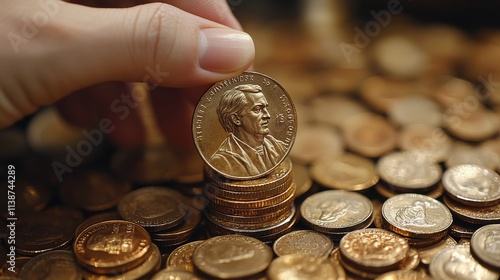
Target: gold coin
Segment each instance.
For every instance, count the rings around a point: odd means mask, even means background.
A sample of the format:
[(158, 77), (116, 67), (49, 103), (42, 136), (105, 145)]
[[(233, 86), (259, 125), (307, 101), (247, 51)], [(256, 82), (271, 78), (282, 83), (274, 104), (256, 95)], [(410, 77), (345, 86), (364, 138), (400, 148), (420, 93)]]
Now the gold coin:
[(15, 224), (16, 240), (15, 249), (17, 254), (27, 256), (33, 256), (45, 252), (58, 249), (62, 249), (70, 244), (73, 237), (74, 223), (69, 216), (63, 216), (52, 214), (46, 211), (38, 212), (25, 214), (19, 217)]
[(334, 280), (341, 279), (332, 266), (327, 259), (308, 254), (292, 254), (281, 256), (273, 260), (268, 269), (267, 275), (270, 280), (288, 280), (311, 279)]
[(494, 161), (496, 166), (494, 169), (498, 171), (500, 171), (500, 138), (496, 138), (484, 141), (479, 145), (479, 149), (481, 150), (486, 154), (490, 155), (494, 157), (493, 160)]
[(166, 262), (166, 266), (168, 270), (179, 270), (191, 272), (194, 272), (193, 255), (194, 251), (200, 244), (204, 242), (204, 240), (199, 240), (197, 241), (193, 241), (186, 244), (180, 246), (173, 250), (169, 255)]
[[(205, 188), (204, 193), (209, 202), (212, 202), (211, 207), (215, 209), (222, 211), (227, 207), (232, 208), (244, 208), (248, 209), (255, 208), (259, 208), (271, 206), (278, 204), (282, 202), (290, 196), (295, 194), (295, 185), (291, 183), (291, 179), (288, 183), (288, 187), (284, 191), (273, 196), (267, 197), (262, 198), (257, 200), (248, 200), (230, 199), (226, 199), (211, 193)], [(241, 193), (242, 198), (246, 193)]]
[(413, 124), (411, 125), (407, 125), (401, 128), (398, 137), (398, 145), (400, 149), (404, 151), (415, 150), (428, 156), (436, 162), (442, 162), (447, 159), (451, 151), (453, 142), (449, 136), (444, 131), (444, 130), (437, 126), (425, 124)]
[(433, 245), (420, 248), (417, 248), (419, 256), (420, 256), (420, 261), (424, 264), (428, 265), (435, 254), (436, 254), (443, 249), (449, 247), (457, 245), (457, 242), (451, 237), (450, 236), (446, 236), (443, 240), (438, 243)]
[(146, 260), (151, 253), (151, 241), (148, 232), (143, 228), (138, 225), (131, 222), (115, 220), (113, 221), (106, 221), (95, 224), (85, 229), (75, 240), (73, 247), (73, 251), (76, 258), (81, 265), (94, 273), (105, 274), (121, 273), (137, 266)]
[(459, 219), (455, 219), (451, 227), (450, 226), (449, 234), (455, 238), (463, 238), (470, 239), (475, 231), (480, 227), (480, 225), (467, 223)]
[(42, 274), (44, 279), (57, 279), (78, 280), (82, 280), (82, 269), (75, 261), (72, 252), (61, 250), (55, 250), (40, 254), (32, 258), (27, 262), (23, 266), (19, 273), (19, 279), (38, 279)]
[(198, 246), (195, 250), (193, 256), (193, 262), (196, 268), (202, 272), (212, 277), (223, 279), (241, 278), (253, 276), (265, 270), (272, 261), (273, 255), (271, 248), (262, 242), (254, 238), (241, 235), (224, 235), (210, 238)]
[[(378, 194), (385, 198), (389, 198), (402, 193), (397, 189), (389, 185), (383, 183), (385, 182), (379, 182), (379, 183), (374, 186), (376, 187), (374, 187)], [(441, 183), (438, 183), (431, 188), (420, 194), (422, 194), (430, 197), (436, 199), (442, 196), (444, 192), (444, 188)]]
[[(368, 112), (368, 109), (361, 103), (347, 96), (331, 95), (321, 95), (316, 97), (310, 101), (310, 114), (314, 121), (331, 125), (341, 128), (343, 127), (346, 120), (356, 115)], [(299, 129), (302, 130), (302, 125)]]
[(486, 264), (490, 267), (500, 270), (500, 224), (490, 224), (492, 225), (487, 225), (480, 228), (474, 233), (471, 239), (470, 244), (473, 255), (477, 257), (480, 261)]
[(159, 249), (155, 244), (151, 244), (151, 251), (152, 251), (147, 259), (139, 265), (129, 270), (124, 271), (120, 274), (114, 273), (111, 275), (99, 274), (95, 274), (84, 269), (83, 275), (83, 279), (90, 280), (127, 280), (144, 279), (148, 279), (161, 268), (161, 254)]
[(317, 157), (325, 155), (335, 156), (343, 153), (344, 147), (344, 142), (338, 130), (328, 125), (320, 125), (306, 124), (301, 126), (297, 134), (295, 143), (290, 153), (290, 156), (294, 162), (298, 162), (299, 164), (308, 165), (316, 159)]
[(368, 189), (377, 183), (379, 179), (374, 163), (369, 159), (353, 154), (346, 153), (335, 157), (322, 157), (314, 161), (310, 169), (311, 176), (313, 180), (323, 186), (328, 188), (352, 191), (359, 191)]
[(121, 219), (119, 215), (116, 211), (112, 211), (114, 212), (107, 212), (94, 215), (89, 217), (79, 224), (75, 231), (75, 238), (85, 229), (90, 226), (100, 222), (112, 220), (119, 220)]
[(298, 164), (294, 164), (293, 169), (293, 183), (295, 184), (296, 188), (295, 194), (294, 197), (296, 198), (308, 192), (311, 188), (313, 184), (313, 182), (309, 174), (309, 170), (307, 166)]
[(341, 258), (340, 259), (353, 266), (375, 273), (381, 273), (386, 272), (392, 269), (396, 269), (408, 255), (410, 249), (406, 240), (398, 235), (394, 233), (381, 229), (364, 229), (351, 232), (345, 235), (340, 242), (339, 246)]
[(199, 211), (193, 209), (188, 211), (183, 218), (183, 222), (175, 227), (164, 230), (163, 231), (151, 232), (151, 237), (154, 241), (158, 241), (175, 239), (184, 237), (186, 239), (190, 237), (194, 232), (200, 223), (201, 215)]
[(488, 270), (475, 260), (473, 256), (471, 255), (469, 246), (465, 245), (458, 245), (446, 248), (437, 253), (432, 259), (429, 265), (429, 270), (433, 278), (437, 279), (448, 280), (465, 279), (464, 276), (468, 279), (497, 280), (500, 276), (498, 273)]
[(314, 231), (308, 230), (300, 230), (296, 231), (293, 231), (282, 236), (275, 241), (273, 245), (273, 249), (274, 253), (278, 256), (293, 254), (309, 254), (317, 256), (319, 258), (326, 258), (330, 254), (334, 247), (334, 245), (330, 238), (323, 234)]
[(487, 224), (500, 223), (500, 204), (492, 206), (484, 207), (473, 207), (465, 205), (458, 203), (444, 195), (443, 200), (444, 204), (448, 207), (450, 211), (460, 219), (466, 222), (474, 224)]
[(442, 114), (439, 105), (433, 100), (428, 97), (421, 95), (416, 95), (414, 96), (409, 96), (398, 99), (394, 103), (389, 109), (387, 113), (390, 120), (395, 123), (404, 127), (406, 126), (418, 124), (423, 125), (427, 125), (437, 127), (441, 126), (442, 120)]
[(442, 180), (443, 185), (449, 197), (455, 199), (460, 203), (472, 206), (492, 206), (498, 204), (500, 201), (500, 176), (493, 170), (476, 165), (464, 164), (448, 168), (444, 173)]
[(313, 229), (325, 233), (343, 233), (353, 229), (357, 229), (362, 227), (371, 219), (373, 212), (373, 207), (371, 201), (363, 195), (353, 192), (338, 190), (330, 190), (316, 193), (310, 196), (304, 200), (300, 208), (301, 215), (305, 223)]
[(343, 130), (347, 148), (352, 151), (364, 156), (373, 158), (378, 157), (395, 149), (397, 144), (397, 133), (395, 128), (391, 123), (381, 116), (374, 114), (368, 113), (357, 115), (349, 120)]
[(118, 206), (118, 212), (123, 219), (137, 224), (152, 232), (159, 231), (174, 227), (181, 223), (186, 210), (183, 206), (186, 203), (183, 195), (175, 190), (164, 187), (144, 187), (130, 192), (122, 198)]
[(196, 147), (202, 158), (209, 167), (228, 178), (242, 180), (258, 178), (268, 174), (280, 164), (289, 152), (293, 145), (297, 131), (297, 116), (293, 102), (285, 89), (270, 77), (256, 72), (246, 72), (240, 75), (218, 82), (208, 89), (198, 102), (193, 116), (192, 131)]
[(440, 237), (446, 234), (453, 221), (452, 215), (446, 206), (437, 200), (424, 195), (408, 193), (394, 196), (386, 200), (382, 207), (382, 215), (383, 219), (388, 225), (390, 230), (407, 237), (423, 239), (431, 239), (436, 237)]
[(385, 113), (391, 108), (396, 101), (407, 96), (416, 95), (421, 94), (423, 90), (422, 86), (414, 82), (387, 78), (380, 76), (373, 76), (368, 78), (361, 84), (359, 89), (362, 99), (369, 105), (377, 111)]
[(442, 172), (441, 167), (435, 162), (424, 154), (414, 151), (408, 151), (406, 152), (395, 152), (386, 155), (379, 159), (377, 163), (377, 169), (381, 179), (399, 190), (407, 192), (413, 191), (424, 192), (440, 181)]
[(126, 193), (131, 190), (131, 184), (120, 180), (103, 171), (89, 169), (87, 170), (81, 170), (67, 176), (60, 186), (59, 193), (65, 204), (88, 211), (100, 211), (109, 209), (115, 207)]
[(268, 174), (259, 178), (248, 180), (234, 180), (223, 177), (206, 165), (204, 169), (205, 175), (205, 179), (216, 186), (221, 189), (238, 192), (249, 192), (262, 191), (282, 185), (289, 179), (291, 178), (292, 168), (292, 162), (287, 156), (280, 165)]
[(397, 271), (393, 271), (385, 273), (374, 279), (376, 280), (432, 280), (432, 278), (424, 272), (422, 271), (400, 270), (395, 270)]
[(196, 275), (191, 272), (185, 271), (181, 271), (164, 269), (154, 274), (151, 280), (202, 280), (202, 278), (200, 278)]
[(495, 169), (497, 164), (496, 159), (488, 150), (481, 149), (481, 148), (464, 143), (460, 142), (455, 142), (453, 146), (452, 151), (445, 163), (447, 168), (463, 164), (473, 164), (485, 167), (491, 169)]
[(256, 191), (232, 191), (217, 187), (216, 185), (210, 182), (206, 182), (204, 186), (204, 192), (207, 193), (207, 197), (213, 197), (216, 199), (238, 201), (242, 202), (247, 201), (258, 200), (272, 197), (281, 194), (291, 187), (292, 178), (290, 178), (282, 184), (272, 187), (268, 189)]
[(448, 110), (445, 112), (444, 121), (444, 128), (452, 135), (463, 140), (470, 141), (482, 141), (492, 137), (493, 136), (498, 133), (500, 125), (500, 121), (497, 117), (494, 112), (482, 107), (482, 104), (476, 101), (478, 103), (466, 103), (462, 105), (467, 108), (462, 111)]

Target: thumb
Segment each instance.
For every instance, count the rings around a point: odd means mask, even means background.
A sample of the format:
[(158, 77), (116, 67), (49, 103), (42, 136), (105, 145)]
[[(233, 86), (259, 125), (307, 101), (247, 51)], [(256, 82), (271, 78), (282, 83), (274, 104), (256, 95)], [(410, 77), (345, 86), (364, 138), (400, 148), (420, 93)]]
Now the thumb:
[(96, 9), (72, 5), (68, 7), (67, 17), (80, 19), (82, 29), (75, 32), (79, 38), (75, 47), (68, 55), (81, 54), (79, 60), (80, 66), (73, 71), (82, 72), (74, 75), (84, 77), (90, 73), (87, 83), (97, 79), (134, 81), (147, 82), (162, 86), (179, 87), (207, 84), (239, 74), (251, 65), (254, 55), (254, 46), (251, 37), (245, 33), (188, 13), (173, 6), (161, 3), (153, 3), (126, 9)]
[[(245, 33), (194, 15), (170, 5), (162, 3), (154, 3), (123, 9), (103, 9), (87, 7), (56, 0), (41, 0), (39, 1), (10, 1), (7, 9), (0, 13), (6, 15), (7, 24), (2, 27), (13, 26), (15, 30), (10, 32), (21, 38), (26, 30), (30, 31), (30, 36), (14, 42), (10, 41), (0, 40), (0, 57), (5, 63), (0, 68), (0, 100), (7, 101), (0, 105), (0, 116), (6, 115), (0, 122), (0, 126), (5, 126), (45, 105), (55, 102), (71, 92), (103, 81), (134, 81), (169, 87), (188, 87), (212, 83), (236, 75), (245, 70), (251, 65), (254, 55), (254, 46), (251, 37)], [(38, 20), (43, 13), (44, 21)]]

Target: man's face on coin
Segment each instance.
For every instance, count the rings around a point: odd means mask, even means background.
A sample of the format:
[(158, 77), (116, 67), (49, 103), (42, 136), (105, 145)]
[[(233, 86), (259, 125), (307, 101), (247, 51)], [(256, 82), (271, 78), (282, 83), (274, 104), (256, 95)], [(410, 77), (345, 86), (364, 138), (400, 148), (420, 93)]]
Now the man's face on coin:
[(270, 115), (268, 111), (268, 105), (267, 101), (262, 92), (258, 93), (251, 93), (246, 95), (247, 102), (243, 111), (239, 119), (239, 126), (248, 133), (252, 135), (269, 135), (269, 123)]

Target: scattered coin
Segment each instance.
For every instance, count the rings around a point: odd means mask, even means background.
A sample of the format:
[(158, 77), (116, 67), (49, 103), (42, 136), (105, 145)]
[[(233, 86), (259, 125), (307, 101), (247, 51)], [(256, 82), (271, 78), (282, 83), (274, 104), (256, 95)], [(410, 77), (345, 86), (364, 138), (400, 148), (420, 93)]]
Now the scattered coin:
[(310, 168), (311, 177), (312, 177), (314, 181), (327, 188), (351, 191), (362, 191), (371, 187), (377, 183), (379, 179), (375, 165), (372, 160), (354, 154), (346, 153), (341, 155), (332, 157), (328, 156), (319, 158), (313, 162)]
[(388, 272), (381, 275), (374, 279), (377, 280), (432, 280), (432, 278), (424, 272), (422, 271), (400, 270), (396, 270), (394, 271)]
[(433, 278), (445, 280), (465, 279), (465, 277), (469, 279), (497, 280), (500, 275), (499, 274), (489, 270), (484, 267), (474, 259), (470, 252), (469, 246), (463, 245), (458, 245), (446, 248), (437, 253), (432, 259), (429, 265), (429, 270)]
[(470, 244), (472, 253), (475, 256), (482, 262), (486, 264), (490, 267), (500, 270), (500, 224), (490, 224), (492, 225), (487, 225), (480, 228), (472, 235), (471, 242)]
[(308, 254), (292, 254), (281, 256), (273, 260), (268, 269), (267, 275), (270, 280), (288, 280), (311, 279), (320, 279), (329, 280), (346, 279), (341, 275), (337, 274), (331, 263), (326, 259)]
[(395, 149), (397, 144), (397, 133), (395, 127), (387, 120), (379, 115), (369, 113), (353, 116), (346, 124), (343, 131), (346, 143), (348, 149), (363, 156), (372, 158), (379, 157)]
[(181, 223), (186, 211), (185, 200), (184, 196), (180, 193), (171, 189), (163, 187), (144, 187), (130, 192), (122, 198), (118, 206), (118, 211), (121, 217), (125, 220), (130, 221), (142, 226), (149, 231), (159, 231), (174, 227)]
[(358, 229), (368, 227), (372, 220), (373, 208), (371, 201), (363, 195), (357, 193), (340, 190), (331, 190), (315, 193), (304, 200), (300, 208), (301, 215), (305, 223), (312, 229), (325, 233), (343, 233), (354, 229)]
[(395, 101), (394, 103), (387, 112), (390, 120), (399, 125), (404, 126), (416, 124), (427, 125), (437, 127), (441, 126), (442, 122), (442, 113), (438, 104), (433, 100), (428, 97), (421, 95), (414, 95), (401, 98)]
[(394, 196), (388, 199), (383, 203), (382, 210), (382, 214), (383, 220), (387, 225), (390, 230), (404, 236), (412, 238), (425, 239), (439, 238), (445, 236), (453, 221), (452, 215), (448, 208), (439, 201), (424, 195), (408, 193)]
[(147, 231), (138, 225), (131, 222), (115, 220), (113, 221), (106, 221), (95, 224), (87, 228), (77, 236), (74, 243), (73, 252), (78, 262), (85, 268), (95, 273), (102, 274), (119, 274), (136, 267), (142, 263), (149, 257), (152, 252), (150, 249), (151, 245), (150, 237)]
[(179, 270), (186, 271), (194, 273), (193, 254), (195, 250), (200, 244), (204, 242), (204, 240), (200, 240), (198, 241), (193, 241), (180, 246), (173, 250), (169, 255), (167, 259), (166, 264), (167, 269), (172, 270)]
[(310, 254), (318, 257), (319, 258), (326, 258), (330, 254), (334, 247), (334, 245), (330, 238), (320, 233), (314, 231), (308, 230), (300, 230), (296, 231), (293, 231), (284, 235), (279, 238), (274, 242), (273, 249), (274, 253), (278, 256), (293, 254)]
[(498, 204), (500, 201), (500, 176), (493, 170), (476, 165), (464, 164), (449, 168), (444, 172), (442, 180), (445, 189), (450, 198), (452, 198), (463, 204), (474, 206), (492, 206)]
[(165, 269), (155, 273), (151, 279), (152, 280), (202, 280), (202, 278), (200, 278), (194, 274), (190, 272), (186, 271), (182, 271), (170, 270)]
[(449, 247), (457, 245), (457, 242), (451, 237), (450, 236), (446, 236), (443, 240), (436, 244), (434, 244), (430, 246), (419, 248), (417, 248), (420, 259), (420, 261), (424, 264), (428, 265), (435, 254), (436, 254), (443, 249)]
[(377, 169), (381, 179), (402, 192), (424, 192), (428, 190), (438, 183), (441, 177), (442, 171), (440, 166), (425, 154), (413, 151), (408, 151), (406, 152), (394, 152), (381, 157), (377, 163)]
[(401, 150), (406, 151), (417, 151), (426, 154), (428, 157), (437, 162), (442, 162), (448, 159), (451, 151), (453, 143), (450, 137), (446, 134), (444, 130), (437, 126), (426, 124), (414, 124), (410, 125), (406, 125), (401, 128), (398, 137), (398, 145)]
[(193, 256), (193, 262), (196, 268), (209, 276), (224, 279), (250, 277), (263, 271), (268, 267), (271, 262), (273, 255), (271, 248), (262, 242), (254, 238), (240, 235), (225, 235), (210, 238), (198, 246), (195, 250)]
[(19, 273), (19, 279), (40, 279), (43, 275), (43, 279), (59, 279), (78, 280), (82, 279), (82, 269), (76, 262), (71, 251), (54, 250), (53, 251), (42, 253), (32, 258), (25, 264), (23, 266)]
[(344, 147), (344, 142), (338, 130), (326, 125), (313, 125), (307, 124), (299, 128), (294, 145), (290, 153), (290, 156), (294, 162), (298, 162), (299, 164), (308, 165), (320, 156), (335, 156), (343, 153)]

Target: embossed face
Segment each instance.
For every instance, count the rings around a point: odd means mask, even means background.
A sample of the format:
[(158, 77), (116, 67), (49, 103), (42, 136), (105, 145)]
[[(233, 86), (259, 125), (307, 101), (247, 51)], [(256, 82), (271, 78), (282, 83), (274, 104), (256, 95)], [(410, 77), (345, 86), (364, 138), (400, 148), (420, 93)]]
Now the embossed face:
[(245, 94), (247, 102), (242, 112), (234, 123), (246, 132), (251, 135), (258, 136), (264, 136), (269, 134), (269, 125), (270, 115), (268, 111), (268, 103), (262, 91), (257, 93), (247, 93)]
[(132, 251), (133, 247), (132, 240), (134, 238), (129, 236), (125, 233), (115, 233), (110, 235), (98, 234), (94, 235), (90, 237), (89, 241), (87, 246), (89, 250), (96, 251), (102, 251), (113, 255), (117, 255), (128, 252)]
[(469, 280), (477, 279), (478, 274), (477, 273), (477, 264), (472, 258), (472, 256), (465, 256), (458, 252), (453, 252), (450, 257), (450, 260), (445, 265), (444, 269), (445, 273), (452, 277), (460, 276), (460, 279), (471, 279)]
[(485, 238), (485, 250), (496, 255), (500, 256), (500, 232), (495, 231), (493, 232)]

